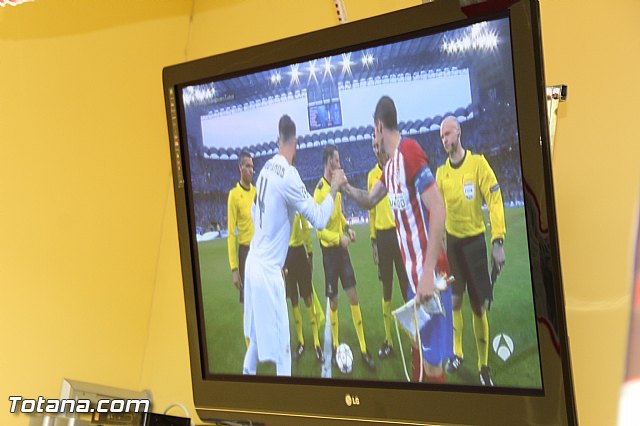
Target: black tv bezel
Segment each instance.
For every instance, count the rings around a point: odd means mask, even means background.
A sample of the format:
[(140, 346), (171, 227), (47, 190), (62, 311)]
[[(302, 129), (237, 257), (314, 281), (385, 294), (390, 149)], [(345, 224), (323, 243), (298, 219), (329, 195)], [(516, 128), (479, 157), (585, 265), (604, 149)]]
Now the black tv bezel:
[[(521, 424), (577, 424), (561, 280), (551, 171), (538, 1), (520, 0), (502, 12), (469, 18), (463, 14), (457, 0), (443, 0), (360, 21), (168, 67), (162, 72), (171, 151), (179, 242), (186, 312), (194, 402), (201, 420), (229, 419), (266, 422), (272, 424), (326, 424), (331, 420), (377, 423), (428, 424)], [(199, 268), (195, 251), (193, 208), (190, 198), (185, 132), (180, 97), (175, 94), (185, 86), (264, 70), (319, 56), (327, 56), (346, 50), (357, 50), (373, 44), (386, 43), (445, 30), (500, 16), (510, 16), (516, 99), (520, 134), (523, 180), (531, 197), (526, 209), (535, 208), (544, 227), (527, 226), (530, 244), (534, 233), (548, 241), (548, 258), (532, 259), (532, 267), (546, 268), (551, 274), (551, 283), (534, 282), (534, 289), (543, 387), (542, 391), (508, 388), (489, 389), (471, 386), (406, 384), (336, 380), (257, 378), (205, 374), (206, 348), (204, 344), (199, 289)], [(359, 397), (360, 405), (345, 404), (346, 395)], [(476, 407), (468, 411), (462, 407)]]

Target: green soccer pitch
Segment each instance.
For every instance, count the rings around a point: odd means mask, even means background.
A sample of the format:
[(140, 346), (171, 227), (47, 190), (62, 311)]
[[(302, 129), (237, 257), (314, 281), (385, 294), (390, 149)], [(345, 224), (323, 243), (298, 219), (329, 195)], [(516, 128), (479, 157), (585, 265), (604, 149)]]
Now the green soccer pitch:
[[(490, 332), (489, 365), (495, 386), (534, 388), (541, 388), (540, 368), (528, 256), (524, 208), (505, 208), (507, 235), (505, 242), (506, 264), (494, 288), (494, 300), (489, 312)], [(242, 374), (242, 365), (246, 348), (242, 325), (242, 306), (239, 302), (238, 291), (232, 283), (228, 260), (226, 238), (198, 243), (202, 287), (203, 309), (206, 334), (206, 342), (210, 372), (216, 374)], [(358, 343), (347, 298), (340, 286), (339, 295), (339, 326), (340, 342), (348, 343), (354, 354), (353, 372), (346, 376), (333, 367), (332, 378), (392, 381), (406, 381), (395, 328), (392, 328), (395, 355), (385, 360), (378, 359), (377, 352), (385, 337), (382, 319), (382, 288), (372, 256), (368, 224), (354, 226), (358, 237), (349, 249), (356, 276), (358, 296), (362, 312), (366, 343), (376, 362), (376, 371), (367, 370), (360, 357)], [(447, 375), (447, 383), (478, 385), (477, 353), (473, 331), (471, 310), (466, 296), (463, 307), (464, 325), (463, 337), (464, 365), (456, 373)], [(292, 374), (298, 377), (320, 377), (321, 367), (313, 353), (313, 339), (304, 302), (300, 300), (306, 349), (300, 360), (292, 362)], [(326, 312), (326, 302), (321, 253), (316, 235), (312, 229), (313, 249), (313, 284)], [(502, 333), (510, 337), (514, 343), (513, 352), (504, 362), (494, 351), (492, 343), (495, 336)], [(407, 368), (411, 374), (410, 345), (409, 340), (400, 330)], [(402, 305), (402, 299), (394, 273), (392, 311)], [(259, 375), (275, 375), (275, 366), (261, 363), (258, 370)], [(292, 349), (297, 344), (290, 303), (288, 300)], [(324, 324), (319, 331), (321, 344), (324, 344)]]

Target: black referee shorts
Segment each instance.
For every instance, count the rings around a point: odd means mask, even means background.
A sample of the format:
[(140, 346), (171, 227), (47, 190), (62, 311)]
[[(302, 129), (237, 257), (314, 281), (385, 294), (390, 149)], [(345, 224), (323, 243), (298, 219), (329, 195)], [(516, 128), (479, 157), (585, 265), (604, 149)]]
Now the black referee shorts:
[(244, 303), (244, 281), (245, 267), (247, 256), (249, 252), (249, 246), (245, 245), (239, 245), (238, 249), (239, 271), (240, 278), (241, 282), (239, 298), (240, 303)]
[(382, 282), (383, 286), (383, 299), (389, 301), (392, 296), (393, 274), (393, 268), (395, 263), (396, 273), (398, 277), (400, 289), (403, 300), (407, 301), (407, 296), (408, 278), (399, 246), (395, 228), (384, 230), (376, 230), (376, 242), (378, 253), (378, 268), (379, 278)]
[(338, 292), (337, 283), (340, 278), (343, 289), (347, 290), (356, 286), (355, 274), (353, 269), (348, 250), (340, 246), (334, 247), (322, 247), (323, 259), (323, 264), (325, 275), (325, 295), (331, 299), (337, 297)]
[(453, 294), (459, 296), (463, 294), (466, 288), (471, 302), (476, 306), (489, 306), (484, 303), (493, 301), (492, 287), (490, 281), (488, 266), (486, 241), (484, 233), (472, 237), (460, 238), (455, 237), (447, 233), (447, 255), (450, 266), (451, 272), (455, 279), (453, 286)]
[(293, 305), (297, 305), (299, 300), (299, 296), (305, 299), (311, 296), (312, 292), (312, 274), (305, 247), (303, 245), (295, 247), (289, 247), (285, 262), (286, 280), (286, 296), (291, 299)]

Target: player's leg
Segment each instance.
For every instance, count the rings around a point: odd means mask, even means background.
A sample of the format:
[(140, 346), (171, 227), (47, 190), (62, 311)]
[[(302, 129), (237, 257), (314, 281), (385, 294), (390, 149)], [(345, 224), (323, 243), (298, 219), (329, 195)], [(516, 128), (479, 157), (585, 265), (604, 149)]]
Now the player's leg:
[(355, 274), (351, 262), (348, 250), (341, 248), (340, 259), (340, 280), (349, 300), (352, 315), (352, 319), (358, 340), (362, 358), (366, 366), (371, 370), (375, 369), (375, 364), (373, 358), (367, 348), (363, 324), (362, 315), (357, 295)]
[(258, 357), (257, 344), (257, 340), (255, 336), (256, 331), (254, 319), (252, 285), (249, 279), (245, 288), (246, 292), (245, 302), (243, 305), (243, 324), (245, 339), (249, 342), (243, 362), (243, 374), (248, 375), (255, 375), (257, 370)]
[(249, 345), (246, 351), (243, 363), (243, 375), (255, 375), (257, 370), (258, 356), (257, 345), (255, 339), (250, 339)]
[(314, 350), (318, 361), (322, 362), (324, 358), (320, 344), (319, 337), (317, 318), (313, 302), (312, 281), (311, 269), (308, 262), (305, 249), (301, 246), (297, 256), (298, 276), (298, 288), (300, 296), (305, 302), (308, 320), (310, 324), (312, 332), (314, 345)]
[(385, 340), (382, 344), (378, 352), (379, 358), (383, 359), (387, 358), (393, 354), (393, 339), (391, 334), (393, 318), (391, 312), (392, 287), (393, 281), (393, 244), (397, 246), (397, 242), (395, 229), (378, 231), (376, 240), (378, 255), (378, 265), (379, 277), (382, 282), (383, 291), (382, 304), (383, 323), (385, 334)]
[(468, 287), (469, 298), (473, 313), (473, 326), (478, 356), (478, 370), (481, 384), (489, 386), (493, 386), (493, 382), (490, 374), (488, 363), (489, 339), (489, 325), (486, 307), (492, 299), (492, 290), (490, 282), (486, 252), (486, 244), (484, 234), (478, 236), (469, 238), (469, 242), (464, 247), (464, 255), (469, 272)]
[(272, 337), (274, 341), (270, 343), (275, 345), (275, 351), (276, 355), (273, 359), (276, 365), (276, 374), (279, 376), (291, 376), (292, 368), (292, 360), (290, 346), (289, 322), (285, 290), (284, 276), (281, 274), (274, 273), (271, 279), (267, 279), (268, 283), (266, 288), (267, 292), (265, 299), (270, 298), (268, 305), (271, 305), (275, 315), (275, 320), (270, 328), (275, 327), (276, 331), (273, 336), (267, 336), (267, 340)]
[(295, 329), (297, 341), (293, 353), (294, 360), (298, 360), (304, 351), (304, 338), (302, 326), (302, 317), (299, 305), (299, 295), (298, 286), (299, 270), (300, 266), (298, 262), (295, 254), (297, 247), (290, 247), (285, 262), (285, 273), (286, 295), (291, 301)]
[[(410, 284), (408, 276), (396, 234), (392, 246), (393, 260), (395, 267), (401, 294), (404, 301), (406, 302), (414, 297), (415, 293), (410, 290)], [(421, 381), (420, 373), (421, 369), (420, 364), (420, 354), (419, 349), (416, 345), (412, 345), (411, 351), (412, 367), (412, 381), (417, 382)]]
[(261, 259), (253, 259), (250, 253), (247, 263), (247, 291), (245, 295), (251, 297), (244, 303), (250, 303), (251, 310), (245, 309), (245, 312), (250, 312), (251, 327), (254, 332), (251, 336), (250, 346), (255, 345), (257, 349), (258, 362), (272, 362), (276, 364), (276, 374), (281, 375), (291, 375), (291, 348), (289, 320), (285, 290), (284, 275), (279, 267), (263, 263)]
[(464, 253), (462, 247), (465, 239), (459, 239), (447, 233), (447, 256), (452, 275), (455, 279), (452, 285), (452, 311), (453, 333), (453, 356), (448, 360), (446, 368), (448, 373), (452, 373), (456, 371), (461, 367), (464, 357), (462, 341), (463, 335), (463, 322), (462, 305), (464, 293), (466, 286), (468, 272), (464, 269)]
[(307, 310), (307, 315), (311, 326), (314, 344), (314, 350), (316, 358), (321, 364), (324, 360), (324, 356), (322, 348), (320, 344), (319, 337), (319, 328), (317, 318), (316, 310), (313, 301), (313, 297), (309, 296), (308, 298), (304, 298), (305, 303)]
[[(421, 361), (421, 349), (419, 343), (416, 338), (416, 341), (412, 342), (411, 353), (411, 382), (420, 382), (424, 381), (425, 374), (424, 373), (424, 365)], [(405, 295), (405, 299), (408, 300), (415, 298), (415, 288), (410, 284), (407, 288)]]
[(246, 261), (248, 256), (249, 250), (249, 246), (239, 245), (238, 248), (238, 261), (240, 280), (241, 284), (239, 294), (239, 299), (240, 303), (244, 303), (244, 286), (246, 267)]
[(291, 298), (293, 315), (297, 341), (295, 349), (293, 351), (293, 356), (295, 360), (299, 359), (304, 352), (305, 346), (303, 331), (302, 326), (302, 316), (299, 304), (298, 293), (298, 287), (295, 283), (295, 298)]
[(395, 266), (396, 273), (401, 294), (405, 302), (409, 301), (408, 296), (409, 279), (400, 249), (396, 236), (393, 243), (391, 251), (393, 258), (393, 262)]
[(324, 324), (326, 319), (325, 316), (324, 309), (321, 303), (314, 286), (312, 285), (312, 300), (316, 317), (316, 322), (319, 330)]
[(329, 300), (330, 310), (330, 319), (329, 317), (332, 340), (332, 361), (335, 365), (335, 355), (339, 342), (339, 332), (338, 309), (337, 297), (338, 291), (337, 287), (339, 275), (339, 269), (337, 251), (337, 247), (332, 247), (328, 248), (322, 247), (323, 259), (323, 264), (325, 275), (325, 292), (326, 296)]
[(279, 360), (275, 362), (276, 368), (276, 376), (285, 376), (290, 377), (292, 374), (292, 366), (291, 357), (289, 353), (285, 353), (287, 354), (282, 354), (282, 356)]
[(487, 311), (480, 307), (475, 307), (473, 310), (473, 325), (478, 354), (478, 368), (481, 384), (487, 386), (494, 386), (491, 376), (488, 364), (489, 334), (489, 325)]
[[(249, 251), (249, 246), (239, 245), (238, 250), (239, 269), (240, 281), (241, 285), (239, 291), (239, 300), (241, 304), (244, 304), (245, 297), (244, 299), (245, 292), (244, 287), (245, 267), (246, 261)], [(250, 340), (250, 338), (245, 337), (245, 344), (248, 349)]]
[(447, 361), (447, 357), (450, 353), (451, 339), (451, 288), (440, 292), (442, 304), (445, 312), (444, 315), (433, 315), (426, 325), (420, 332), (426, 380), (431, 383), (445, 383), (443, 363)]

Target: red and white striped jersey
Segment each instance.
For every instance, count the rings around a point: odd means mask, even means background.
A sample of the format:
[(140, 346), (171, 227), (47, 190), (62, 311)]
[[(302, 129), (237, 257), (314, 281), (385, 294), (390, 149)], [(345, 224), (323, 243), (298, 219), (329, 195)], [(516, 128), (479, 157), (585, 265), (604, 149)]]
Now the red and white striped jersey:
[[(426, 209), (421, 199), (421, 194), (431, 186), (435, 184), (435, 179), (428, 165), (427, 157), (417, 142), (409, 138), (402, 138), (392, 157), (385, 165), (384, 170), (380, 180), (386, 187), (390, 204), (395, 220), (397, 236), (410, 282), (415, 290), (421, 275), (427, 250), (429, 222), (429, 213)], [(438, 268), (446, 268), (446, 258), (442, 253), (438, 264)]]

